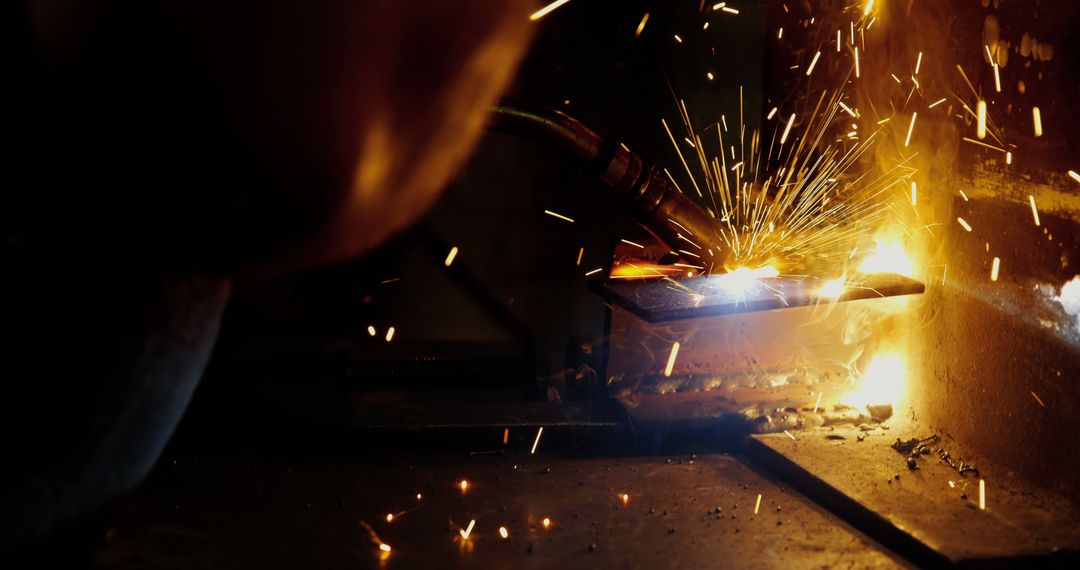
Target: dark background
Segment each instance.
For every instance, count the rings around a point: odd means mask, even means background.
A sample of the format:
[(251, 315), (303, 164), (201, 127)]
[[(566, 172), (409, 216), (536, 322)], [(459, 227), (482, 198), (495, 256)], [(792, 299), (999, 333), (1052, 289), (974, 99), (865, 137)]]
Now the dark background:
[[(578, 167), (553, 149), (508, 135), (488, 133), (433, 210), (421, 222), (365, 258), (273, 283), (238, 287), (228, 309), (214, 356), (177, 437), (182, 440), (200, 424), (215, 432), (248, 423), (263, 412), (254, 402), (269, 391), (345, 385), (348, 390), (391, 390), (418, 397), (470, 398), (478, 392), (506, 399), (537, 397), (533, 379), (563, 371), (568, 340), (601, 336), (606, 305), (586, 288), (585, 272), (605, 265), (618, 238), (642, 241), (648, 234), (593, 189)], [(705, 9), (710, 28), (703, 30), (700, 7), (691, 2), (572, 2), (536, 24), (540, 31), (506, 99), (560, 109), (607, 138), (623, 142), (650, 163), (682, 170), (659, 121), (664, 116), (676, 134), (681, 131), (674, 95), (682, 97), (700, 129), (726, 114), (731, 128), (738, 122), (740, 85), (749, 129), (761, 117), (765, 35), (761, 6), (741, 2), (739, 16)], [(442, 263), (452, 245), (461, 250), (450, 269)], [(573, 225), (543, 214), (546, 208), (574, 218)], [(634, 32), (646, 11), (651, 15), (639, 38)], [(388, 326), (396, 327), (392, 343), (384, 340)], [(585, 248), (581, 266), (575, 264), (579, 248)], [(369, 336), (367, 326), (377, 327), (377, 336)]]

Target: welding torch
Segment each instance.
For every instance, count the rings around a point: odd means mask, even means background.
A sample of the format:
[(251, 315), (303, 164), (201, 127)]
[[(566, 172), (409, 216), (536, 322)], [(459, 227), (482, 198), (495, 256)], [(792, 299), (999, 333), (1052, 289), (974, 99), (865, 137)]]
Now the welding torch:
[(606, 140), (574, 118), (555, 110), (531, 108), (514, 104), (500, 104), (491, 109), (488, 130), (516, 135), (545, 143), (562, 151), (584, 166), (586, 175), (596, 182), (595, 186), (634, 217), (673, 251), (686, 250), (708, 260), (708, 264), (720, 269), (726, 256), (717, 233), (718, 221), (680, 191), (655, 168), (646, 166), (641, 158), (621, 144)]

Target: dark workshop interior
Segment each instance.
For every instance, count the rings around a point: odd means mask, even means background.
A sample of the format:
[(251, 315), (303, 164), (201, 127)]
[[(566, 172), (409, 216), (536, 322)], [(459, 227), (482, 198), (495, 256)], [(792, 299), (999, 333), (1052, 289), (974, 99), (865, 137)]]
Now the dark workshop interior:
[(1070, 0), (595, 0), (235, 2), (23, 0), (8, 8), (8, 181), (2, 192), (3, 385), (0, 565), (6, 568), (1078, 568), (1080, 563), (1080, 71), (1080, 6)]

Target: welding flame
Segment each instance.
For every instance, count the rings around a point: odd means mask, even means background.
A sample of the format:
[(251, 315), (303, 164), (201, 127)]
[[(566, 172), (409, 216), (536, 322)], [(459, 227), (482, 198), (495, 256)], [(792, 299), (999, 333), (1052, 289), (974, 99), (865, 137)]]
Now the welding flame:
[(824, 283), (819, 290), (818, 295), (821, 297), (829, 299), (837, 299), (842, 296), (846, 288), (846, 284), (845, 277), (841, 277), (835, 279), (829, 280)]
[(877, 247), (873, 253), (862, 261), (858, 267), (859, 271), (865, 273), (896, 273), (908, 277), (912, 277), (914, 273), (914, 265), (905, 252), (903, 245), (898, 239), (894, 240), (881, 238), (874, 238)]
[(779, 275), (778, 270), (770, 265), (753, 269), (745, 267), (740, 267), (726, 274), (713, 275), (709, 277), (709, 285), (730, 294), (742, 294), (750, 291), (758, 284), (761, 279), (774, 278)]
[(904, 394), (906, 386), (906, 362), (900, 355), (893, 353), (887, 353), (874, 356), (857, 382), (856, 389), (842, 399), (848, 404), (860, 407), (869, 405), (891, 404), (895, 407)]

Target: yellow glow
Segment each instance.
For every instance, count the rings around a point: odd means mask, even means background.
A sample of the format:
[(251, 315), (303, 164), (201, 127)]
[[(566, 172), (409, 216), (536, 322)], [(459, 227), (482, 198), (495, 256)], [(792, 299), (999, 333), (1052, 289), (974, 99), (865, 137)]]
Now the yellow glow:
[(905, 252), (902, 243), (898, 240), (887, 240), (875, 238), (876, 249), (873, 254), (863, 260), (857, 268), (861, 273), (882, 273), (889, 272), (911, 277), (914, 273), (914, 267), (912, 262)]
[(460, 489), (464, 494), (467, 490), (470, 483), (466, 480), (461, 480), (459, 484)]
[(855, 390), (843, 399), (851, 405), (862, 407), (867, 405), (884, 404), (891, 404), (896, 405), (903, 396), (906, 388), (906, 367), (904, 359), (900, 355), (893, 353), (887, 353), (874, 356), (859, 379)]
[(714, 275), (710, 277), (710, 284), (718, 287), (729, 293), (744, 293), (748, 291), (756, 285), (760, 279), (773, 278), (778, 276), (778, 270), (771, 266), (766, 266), (755, 269), (751, 269), (746, 267), (740, 267), (726, 274)]
[(444, 261), (445, 266), (449, 267), (453, 262), (458, 252), (458, 247), (452, 247)]
[(387, 553), (391, 551), (391, 546), (385, 543), (383, 543), (379, 545), (379, 549), (383, 552)]
[(542, 521), (542, 525), (545, 529), (549, 528), (551, 524), (551, 520), (549, 518), (545, 517)]
[(992, 266), (990, 279), (995, 282), (998, 280), (1000, 267), (1000, 257), (994, 257), (992, 262)]
[(1032, 110), (1033, 115), (1034, 131), (1034, 137), (1041, 137), (1043, 133), (1040, 108), (1034, 106)]
[(505, 527), (499, 527), (499, 533), (501, 538), (504, 539), (508, 538), (509, 534), (507, 528)]
[(985, 495), (985, 482), (982, 478), (979, 481), (979, 510), (985, 510), (986, 506)]
[(628, 504), (630, 497), (629, 495), (624, 493), (620, 497), (622, 502), (624, 506)]
[(831, 299), (837, 299), (845, 292), (845, 278), (841, 276), (840, 278), (829, 280), (824, 283), (819, 290), (818, 295), (821, 297)]
[(377, 332), (374, 326), (370, 324), (367, 328), (367, 330), (370, 336), (376, 336)]
[(395, 327), (390, 326), (392, 327), (389, 327), (386, 334), (385, 339), (386, 342), (390, 342), (393, 338), (395, 333)]
[(386, 520), (388, 523), (393, 521), (392, 520), (394, 519), (394, 515), (392, 513), (388, 513), (386, 516)]
[(873, 8), (874, 0), (868, 0), (868, 1), (864, 10), (864, 16), (868, 16)]

